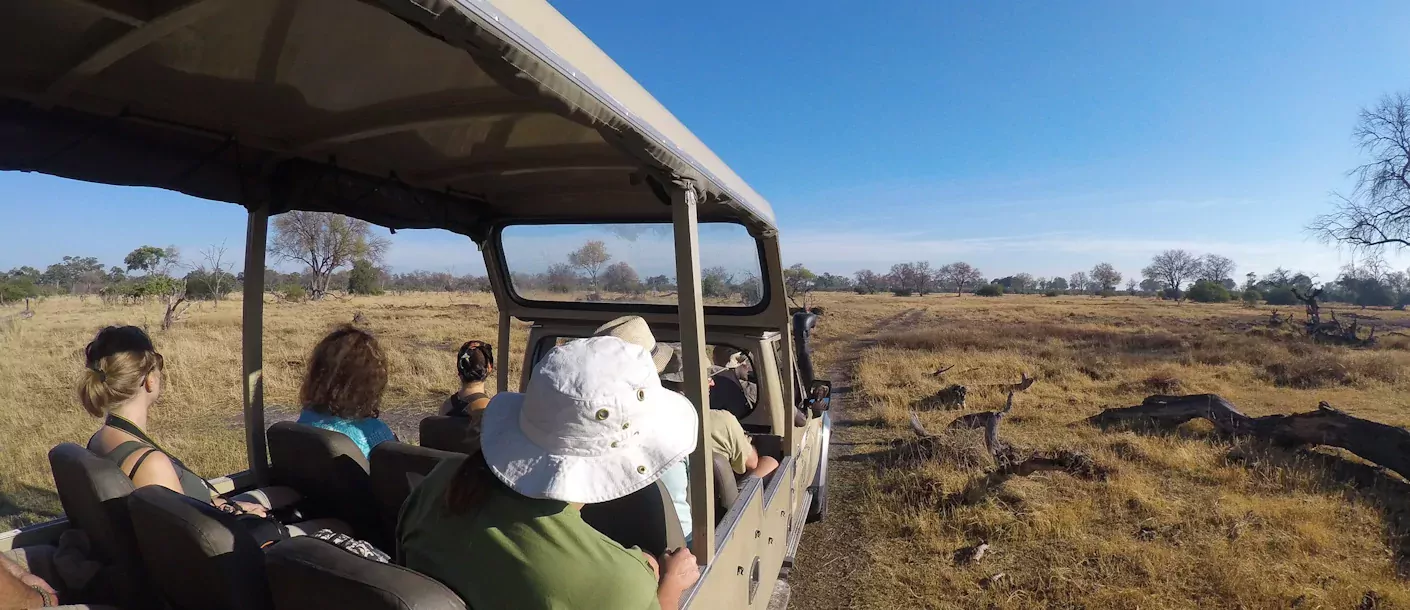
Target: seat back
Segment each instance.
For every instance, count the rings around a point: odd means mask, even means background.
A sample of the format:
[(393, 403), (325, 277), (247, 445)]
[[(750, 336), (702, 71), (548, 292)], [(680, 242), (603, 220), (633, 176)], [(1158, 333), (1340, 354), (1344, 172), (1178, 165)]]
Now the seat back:
[(737, 501), (739, 493), (739, 487), (734, 473), (728, 459), (724, 455), (714, 454), (713, 465), (714, 487), (718, 509), (717, 516), (722, 517)]
[(432, 469), (445, 459), (460, 457), (460, 454), (396, 442), (383, 442), (374, 447), (369, 458), (372, 490), (379, 509), (383, 531), (395, 540), (395, 532), (401, 507), (411, 492)]
[(128, 509), (127, 498), (134, 490), (134, 484), (115, 464), (74, 443), (63, 443), (51, 449), (48, 456), (55, 485), (65, 514), (72, 525), (86, 533), (91, 543), (95, 558), (108, 567), (92, 588), (97, 595), (110, 598), (121, 605), (132, 607), (150, 607), (156, 600), (143, 568)]
[(219, 511), (212, 506), (163, 487), (154, 485), (138, 488), (128, 500), (132, 522), (146, 569), (157, 589), (169, 605), (181, 610), (268, 610), (271, 605), (264, 569), (263, 553), (256, 542), (237, 521), (235, 516)]
[(709, 403), (711, 408), (729, 412), (741, 421), (751, 414), (755, 409), (734, 370), (725, 370), (711, 377), (714, 382), (709, 391)]
[(363, 559), (325, 542), (309, 538), (294, 538), (271, 546), (265, 556), (274, 610), (304, 610), (310, 608), (336, 608), (343, 610), (463, 610), (467, 605), (450, 590), (435, 580), (403, 567)]
[(479, 450), (479, 443), (478, 438), (472, 438), (469, 434), (470, 419), (466, 417), (442, 416), (431, 416), (422, 419), (419, 424), (419, 437), (421, 446), (440, 450), (467, 454), (471, 454)]
[(381, 548), (390, 541), (383, 537), (378, 512), (372, 494), (368, 461), (358, 446), (345, 434), (287, 421), (274, 424), (267, 430), (267, 443), (270, 454), (270, 476), (273, 484), (292, 487), (304, 497), (299, 506), (304, 518), (338, 518), (348, 523), (358, 536)]
[(655, 483), (626, 496), (605, 502), (585, 505), (581, 510), (583, 520), (608, 537), (626, 547), (636, 546), (656, 557), (667, 550), (684, 547), (685, 536), (669, 492), (663, 482), (658, 479)]

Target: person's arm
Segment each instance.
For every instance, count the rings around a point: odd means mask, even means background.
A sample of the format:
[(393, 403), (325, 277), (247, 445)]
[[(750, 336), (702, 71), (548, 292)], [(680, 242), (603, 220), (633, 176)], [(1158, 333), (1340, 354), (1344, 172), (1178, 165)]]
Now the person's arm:
[(12, 561), (0, 555), (0, 610), (15, 610), (44, 607), (47, 603), (56, 602), (56, 594), (47, 582), (28, 572)]
[(660, 557), (660, 579), (657, 592), (658, 603), (663, 610), (673, 610), (679, 608), (683, 593), (698, 581), (700, 573), (696, 559), (687, 547), (673, 551), (668, 551)]

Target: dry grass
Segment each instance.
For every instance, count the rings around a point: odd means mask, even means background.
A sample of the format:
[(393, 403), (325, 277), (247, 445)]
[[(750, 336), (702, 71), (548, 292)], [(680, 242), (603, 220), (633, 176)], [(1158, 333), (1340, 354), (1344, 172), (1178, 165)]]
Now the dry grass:
[[(841, 364), (846, 345), (863, 345), (851, 364), (854, 384), (836, 440), (857, 453), (845, 459), (866, 465), (854, 495), (838, 489), (832, 502), (857, 502), (847, 523), (830, 523), (863, 542), (848, 551), (865, 557), (843, 573), (816, 577), (845, 580), (821, 597), (810, 597), (810, 584), (795, 588), (795, 607), (915, 608), (1195, 608), (1355, 608), (1371, 594), (1382, 607), (1410, 607), (1410, 590), (1397, 574), (1397, 555), (1409, 523), (1406, 485), (1335, 456), (1232, 443), (1198, 421), (1166, 435), (1103, 431), (1075, 423), (1105, 407), (1137, 404), (1147, 394), (1215, 392), (1252, 415), (1311, 410), (1322, 399), (1357, 416), (1400, 426), (1409, 425), (1410, 355), (1394, 340), (1373, 351), (1317, 346), (1265, 325), (1268, 311), (1126, 298), (956, 297), (897, 298), (832, 295), (821, 331), (830, 363)], [(1004, 406), (999, 384), (1017, 382), (1022, 372), (1038, 375), (1038, 383), (1019, 397), (1001, 432), (1003, 439), (1034, 450), (1081, 452), (1109, 471), (1106, 480), (1046, 472), (987, 485), (974, 454), (982, 448), (979, 431), (952, 433), (927, 456), (896, 452), (912, 436), (907, 413), (948, 383), (968, 385), (968, 410), (922, 412), (927, 429), (939, 432), (957, 415)], [(954, 565), (954, 552), (982, 540), (990, 542), (993, 553), (974, 565)], [(813, 548), (797, 569), (803, 574), (839, 559)], [(1387, 324), (1410, 324), (1410, 313), (1379, 311), (1374, 314)], [(949, 364), (956, 366), (939, 379), (930, 373)], [(1006, 575), (995, 583), (980, 583), (998, 572)], [(1352, 485), (1352, 474), (1375, 483)]]
[[(81, 350), (103, 325), (125, 323), (159, 329), (161, 313), (157, 307), (105, 306), (95, 299), (57, 298), (38, 303), (35, 317), (0, 326), (0, 530), (60, 514), (46, 458), (48, 448), (62, 442), (84, 443), (98, 425), (77, 403), (73, 387), (82, 367)], [(383, 415), (403, 437), (415, 438), (415, 421), (437, 408), (447, 393), (459, 387), (453, 364), (455, 351), (463, 341), (474, 338), (496, 342), (497, 312), (491, 295), (432, 293), (400, 296), (370, 297), (305, 304), (265, 303), (265, 383), (269, 422), (292, 415), (308, 352), (329, 329), (361, 312), (388, 352), (392, 367)], [(152, 433), (197, 471), (210, 477), (246, 469), (241, 414), (241, 304), (238, 300), (198, 306), (185, 321), (169, 332), (153, 331), (153, 338), (167, 362), (167, 392), (151, 414)], [(510, 376), (517, 375), (526, 336), (525, 328), (515, 326)]]

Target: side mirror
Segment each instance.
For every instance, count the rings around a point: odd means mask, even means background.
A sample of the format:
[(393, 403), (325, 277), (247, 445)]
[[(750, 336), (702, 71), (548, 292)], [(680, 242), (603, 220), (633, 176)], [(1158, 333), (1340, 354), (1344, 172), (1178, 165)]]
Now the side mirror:
[(806, 402), (807, 405), (815, 414), (830, 410), (831, 383), (827, 380), (814, 380), (810, 386), (808, 398)]

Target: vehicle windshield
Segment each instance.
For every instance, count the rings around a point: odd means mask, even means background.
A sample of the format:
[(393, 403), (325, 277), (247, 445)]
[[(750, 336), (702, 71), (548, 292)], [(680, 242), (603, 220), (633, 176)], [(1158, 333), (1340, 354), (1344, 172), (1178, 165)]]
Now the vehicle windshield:
[[(565, 224), (513, 225), (503, 228), (500, 239), (514, 294), (527, 301), (566, 302), (677, 304), (677, 293), (673, 233), (669, 223), (627, 224)], [(732, 223), (701, 223), (699, 227), (702, 291), (705, 306), (748, 308), (762, 303), (764, 296), (759, 247), (743, 226)]]

